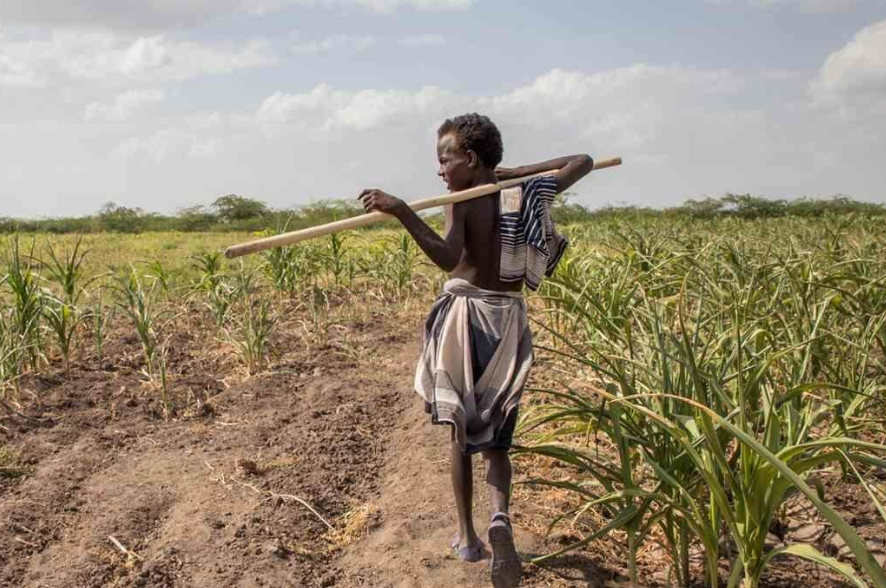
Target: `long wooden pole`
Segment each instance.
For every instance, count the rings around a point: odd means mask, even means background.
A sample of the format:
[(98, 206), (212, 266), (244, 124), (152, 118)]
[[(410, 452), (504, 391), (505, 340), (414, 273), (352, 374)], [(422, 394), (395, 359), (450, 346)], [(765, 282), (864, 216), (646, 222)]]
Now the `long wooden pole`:
[[(230, 259), (278, 247), (284, 246), (346, 230), (355, 229), (393, 218), (394, 216), (379, 212), (371, 212), (359, 216), (265, 238), (232, 246), (225, 251), (225, 256)], [(415, 212), (431, 208), (464, 201), (487, 195), (519, 184), (528, 178), (553, 173), (550, 171), (492, 184), (486, 184), (466, 190), (423, 199), (408, 203)], [(613, 158), (594, 162), (594, 170), (617, 166), (622, 163), (621, 158)]]

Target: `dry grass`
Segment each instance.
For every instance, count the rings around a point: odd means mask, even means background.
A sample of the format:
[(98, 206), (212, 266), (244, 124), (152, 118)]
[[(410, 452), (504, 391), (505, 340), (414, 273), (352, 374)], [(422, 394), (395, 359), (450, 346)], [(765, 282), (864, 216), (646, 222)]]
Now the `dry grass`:
[(31, 472), (31, 468), (21, 462), (20, 456), (3, 445), (0, 449), (0, 478), (18, 478), (27, 475)]
[(344, 514), (339, 518), (336, 531), (327, 533), (324, 538), (337, 548), (344, 548), (358, 541), (370, 532), (380, 512), (378, 507), (372, 500), (357, 506)]

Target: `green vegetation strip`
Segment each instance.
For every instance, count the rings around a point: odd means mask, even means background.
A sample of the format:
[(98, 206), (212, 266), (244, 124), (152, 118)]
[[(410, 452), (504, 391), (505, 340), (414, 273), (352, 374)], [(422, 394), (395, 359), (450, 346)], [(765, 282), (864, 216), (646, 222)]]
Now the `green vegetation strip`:
[[(817, 480), (827, 475), (853, 477), (882, 516), (882, 484), (874, 475), (886, 465), (886, 448), (881, 443), (886, 403), (886, 217), (863, 207), (794, 214), (751, 199), (734, 197), (706, 219), (706, 203), (692, 203), (693, 210), (678, 214), (609, 210), (564, 227), (572, 245), (556, 272), (529, 301), (536, 328), (536, 350), (553, 370), (535, 372), (546, 387), (532, 391), (519, 426), (520, 455), (532, 455), (546, 465), (522, 483), (574, 497), (550, 520), (551, 529), (568, 521), (587, 531), (572, 545), (536, 559), (544, 562), (615, 531), (623, 538), (628, 577), (638, 584), (644, 548), (654, 541), (665, 551), (672, 584), (758, 588), (768, 567), (780, 556), (803, 557), (842, 575), (854, 585), (886, 588), (886, 578), (865, 544), (829, 502)], [(122, 334), (141, 345), (137, 363), (168, 419), (204, 400), (175, 395), (168, 352), (178, 329), (195, 328), (219, 343), (215, 351), (251, 375), (273, 367), (278, 336), (298, 337), (302, 353), (333, 351), (357, 362), (366, 355), (350, 333), (347, 316), (371, 322), (374, 313), (400, 313), (418, 302), (423, 310), (446, 277), (424, 263), (414, 243), (399, 230), (344, 233), (229, 263), (219, 254), (236, 234), (169, 234), (7, 237), (0, 248), (0, 401), (18, 402), (22, 377), (52, 369), (70, 378), (76, 362), (119, 361), (107, 355), (107, 339)], [(784, 509), (794, 497), (802, 497), (847, 545), (853, 561), (838, 561), (801, 542), (772, 546), (766, 537), (785, 522)], [(14, 460), (0, 466), (20, 476), (25, 470)], [(557, 214), (582, 212), (561, 200)], [(692, 564), (693, 553), (701, 553), (702, 570)], [(284, 221), (274, 231), (299, 228)]]

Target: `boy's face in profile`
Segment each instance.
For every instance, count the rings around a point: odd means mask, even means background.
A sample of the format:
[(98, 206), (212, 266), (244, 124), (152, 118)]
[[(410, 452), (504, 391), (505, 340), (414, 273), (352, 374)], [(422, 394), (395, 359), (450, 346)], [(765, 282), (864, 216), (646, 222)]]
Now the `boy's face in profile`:
[(459, 147), (455, 134), (449, 133), (438, 138), (437, 153), (439, 165), (438, 174), (446, 184), (449, 191), (454, 192), (470, 188), (480, 161), (473, 152), (466, 152)]

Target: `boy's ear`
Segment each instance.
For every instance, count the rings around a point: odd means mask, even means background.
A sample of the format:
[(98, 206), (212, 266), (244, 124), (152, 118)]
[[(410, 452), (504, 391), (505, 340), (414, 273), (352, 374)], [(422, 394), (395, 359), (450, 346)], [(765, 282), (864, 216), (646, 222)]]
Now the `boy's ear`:
[(467, 165), (471, 168), (476, 168), (479, 163), (479, 158), (476, 153), (472, 150), (467, 150), (466, 154), (467, 154), (469, 160)]

